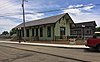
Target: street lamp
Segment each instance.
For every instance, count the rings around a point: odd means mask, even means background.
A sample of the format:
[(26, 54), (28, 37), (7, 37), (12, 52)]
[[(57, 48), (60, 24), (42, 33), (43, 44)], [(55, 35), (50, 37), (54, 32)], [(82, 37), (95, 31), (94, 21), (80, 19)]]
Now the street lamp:
[(83, 41), (84, 39), (84, 31), (85, 25), (82, 25), (83, 31)]

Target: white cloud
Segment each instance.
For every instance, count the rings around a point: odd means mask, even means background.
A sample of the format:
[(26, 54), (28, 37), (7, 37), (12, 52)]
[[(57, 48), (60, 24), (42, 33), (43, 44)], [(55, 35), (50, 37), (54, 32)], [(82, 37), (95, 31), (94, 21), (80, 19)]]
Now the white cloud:
[[(22, 9), (21, 4), (17, 2), (17, 5), (16, 2), (12, 2), (12, 0), (1, 0), (0, 3), (0, 33), (5, 30), (9, 30), (13, 28), (21, 22), (15, 22), (15, 21), (19, 21), (19, 19), (22, 20), (22, 15), (20, 14), (19, 16), (18, 13), (22, 13)], [(37, 13), (33, 14), (25, 14), (26, 16), (26, 21), (31, 21), (32, 20), (41, 18), (44, 14), (42, 13), (39, 14)], [(27, 11), (24, 12), (31, 12), (31, 13), (34, 11), (30, 10), (32, 11), (27, 10)], [(29, 5), (25, 4), (27, 8), (27, 6)], [(1, 17), (2, 16), (4, 17)], [(13, 19), (12, 20), (12, 18), (13, 18)], [(15, 17), (15, 20), (14, 19)]]
[(14, 26), (20, 24), (18, 23), (17, 23), (9, 19), (6, 19), (0, 18), (0, 33), (2, 33), (2, 31), (8, 30), (8, 31), (12, 29), (14, 27), (16, 27)]
[[(18, 9), (19, 5), (14, 5), (14, 4), (9, 1), (11, 0), (1, 0), (0, 3), (0, 16), (4, 16), (10, 14), (8, 13), (13, 13), (18, 12)], [(12, 20), (4, 18), (5, 17), (0, 17), (0, 33), (5, 30), (9, 30), (14, 27), (17, 23)]]
[(10, 0), (5, 1), (7, 0), (1, 0), (0, 3), (0, 15), (5, 15), (9, 13), (13, 13), (20, 12), (18, 10), (20, 9), (20, 5), (16, 5), (16, 4), (10, 2)]
[(71, 9), (75, 9), (76, 7), (76, 9), (85, 10), (90, 10), (94, 7), (96, 6), (92, 4), (85, 5), (81, 4), (79, 5), (71, 5), (67, 8)]
[(44, 13), (35, 13), (33, 14), (27, 14), (26, 16), (26, 20), (29, 21), (39, 19), (43, 17), (44, 15)]
[[(0, 3), (0, 16), (10, 15), (7, 17), (9, 18), (1, 17), (0, 18), (0, 34), (1, 32), (1, 31), (8, 30), (9, 30), (20, 23), (21, 22), (14, 22), (16, 21), (14, 20), (19, 21), (19, 18), (21, 20), (22, 19), (22, 15), (17, 15), (15, 14), (22, 13), (21, 0), (20, 3), (16, 2), (11, 2), (14, 0), (1, 0)], [(71, 5), (67, 8), (71, 8), (73, 9), (69, 9), (63, 10), (63, 13), (70, 13), (70, 14), (72, 18), (75, 22), (80, 22), (90, 20), (91, 21), (92, 20), (96, 20), (97, 24), (100, 25), (100, 23), (97, 22), (100, 20), (99, 16), (100, 17), (99, 15), (95, 15), (94, 13), (85, 13), (81, 11), (84, 10), (88, 11), (93, 10), (91, 9), (95, 7), (95, 5), (91, 4), (85, 5), (81, 4), (79, 5)], [(26, 21), (29, 21), (39, 19), (43, 17), (44, 17), (44, 13), (35, 13), (33, 12), (37, 12), (40, 10), (28, 10), (31, 9), (40, 9), (42, 12), (43, 8), (44, 8), (48, 10), (49, 8), (52, 9), (56, 8), (60, 8), (60, 5), (54, 4), (56, 3), (52, 2), (48, 3), (46, 1), (44, 5), (44, 2), (40, 1), (38, 1), (33, 4), (32, 5), (33, 1), (34, 0), (31, 0), (25, 3), (25, 12), (33, 13), (34, 14), (26, 14)], [(73, 8), (76, 7), (84, 7), (82, 8), (77, 9), (79, 8)], [(15, 20), (11, 19), (11, 18), (15, 18)]]
[[(92, 11), (92, 8), (96, 6), (92, 4), (89, 4), (89, 5), (83, 5), (82, 3), (81, 5), (71, 5), (68, 8), (71, 8), (71, 9), (66, 9), (66, 10), (63, 10), (63, 13), (69, 13), (72, 18), (74, 20), (75, 23), (79, 23), (79, 22), (96, 21), (97, 24), (97, 26), (100, 26), (100, 15), (96, 14), (94, 12), (91, 12), (89, 13), (89, 12), (83, 12), (84, 9), (85, 11), (90, 11), (91, 10)], [(74, 8), (74, 7), (83, 7), (83, 8)], [(73, 9), (72, 9), (73, 8)]]
[(68, 10), (63, 10), (63, 13), (70, 13), (79, 14), (81, 11), (78, 9), (66, 9)]
[(82, 8), (85, 10), (91, 10), (91, 8), (95, 7), (93, 6), (89, 6)]
[(75, 23), (84, 22), (92, 21), (96, 21), (97, 26), (100, 26), (100, 15), (99, 15), (92, 13), (80, 13), (82, 14), (74, 15), (70, 14), (70, 15), (74, 21)]
[(88, 11), (92, 9), (92, 8), (96, 6), (92, 4), (87, 4), (89, 5), (84, 5), (86, 6), (82, 5), (84, 6), (83, 9), (84, 10), (88, 10)]
[(71, 5), (67, 8), (76, 8), (74, 7), (78, 8), (76, 7), (82, 7), (84, 5), (82, 4), (78, 5)]

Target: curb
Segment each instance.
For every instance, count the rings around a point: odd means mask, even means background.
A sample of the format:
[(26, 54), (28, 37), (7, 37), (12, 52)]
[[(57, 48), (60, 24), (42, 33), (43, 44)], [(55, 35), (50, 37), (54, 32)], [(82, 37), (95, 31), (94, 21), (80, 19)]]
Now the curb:
[(87, 48), (79, 47), (70, 47), (60, 46), (56, 46), (44, 45), (39, 45), (33, 44), (21, 43), (15, 43), (7, 42), (3, 42), (1, 43), (13, 44), (23, 45), (36, 46), (49, 47), (57, 48), (61, 48), (74, 49), (88, 49), (88, 46)]

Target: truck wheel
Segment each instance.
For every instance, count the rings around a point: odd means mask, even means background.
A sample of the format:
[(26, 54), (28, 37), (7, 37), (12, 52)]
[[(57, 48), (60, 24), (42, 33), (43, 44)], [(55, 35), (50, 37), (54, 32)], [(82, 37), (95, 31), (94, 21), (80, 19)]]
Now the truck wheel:
[(100, 52), (100, 44), (98, 47), (98, 51)]

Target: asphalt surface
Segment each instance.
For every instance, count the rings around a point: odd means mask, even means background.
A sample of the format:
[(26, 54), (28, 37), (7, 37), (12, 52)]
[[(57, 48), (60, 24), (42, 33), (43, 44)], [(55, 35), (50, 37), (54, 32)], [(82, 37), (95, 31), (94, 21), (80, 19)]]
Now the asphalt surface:
[(0, 46), (0, 62), (80, 62), (82, 61), (75, 60), (68, 58), (66, 58), (54, 55), (47, 54), (36, 52), (28, 51), (14, 48), (4, 46)]
[(3, 61), (8, 62), (6, 61), (11, 62), (19, 62), (17, 61), (22, 62), (99, 62), (100, 60), (100, 53), (95, 51), (90, 51), (86, 49), (74, 49), (60, 48), (49, 47), (37, 46), (24, 45), (18, 44), (12, 44), (4, 43), (0, 43), (0, 60)]

